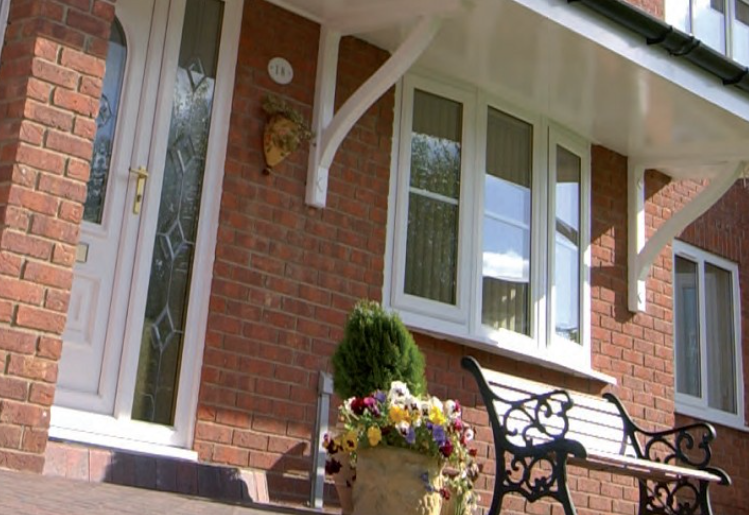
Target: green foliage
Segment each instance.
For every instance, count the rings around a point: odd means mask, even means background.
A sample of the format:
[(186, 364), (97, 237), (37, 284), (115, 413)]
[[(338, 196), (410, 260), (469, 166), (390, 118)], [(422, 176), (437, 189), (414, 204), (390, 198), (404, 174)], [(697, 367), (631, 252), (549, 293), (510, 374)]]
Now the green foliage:
[(401, 381), (407, 384), (411, 392), (416, 395), (426, 395), (425, 361), (411, 334), (397, 315), (384, 310), (377, 302), (362, 300), (357, 303), (347, 320), (343, 339), (339, 344), (332, 358), (334, 373), (334, 390), (341, 399), (366, 396), (377, 390), (388, 391), (392, 381)]

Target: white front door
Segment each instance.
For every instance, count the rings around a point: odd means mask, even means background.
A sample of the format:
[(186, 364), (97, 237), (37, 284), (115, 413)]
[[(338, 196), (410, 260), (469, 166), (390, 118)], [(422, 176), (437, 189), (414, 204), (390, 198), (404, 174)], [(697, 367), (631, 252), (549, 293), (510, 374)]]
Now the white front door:
[(217, 218), (242, 0), (128, 0), (117, 3), (110, 43), (78, 253), (50, 432), (52, 436), (97, 441), (120, 438), (162, 445), (185, 446), (190, 443), (196, 399)]

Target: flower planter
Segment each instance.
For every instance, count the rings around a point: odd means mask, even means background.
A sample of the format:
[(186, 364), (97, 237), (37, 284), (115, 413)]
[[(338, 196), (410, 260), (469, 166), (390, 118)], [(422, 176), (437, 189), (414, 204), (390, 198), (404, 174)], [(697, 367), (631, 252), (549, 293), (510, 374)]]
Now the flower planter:
[(340, 470), (334, 475), (334, 483), (338, 496), (342, 515), (352, 515), (353, 511), (353, 487), (356, 471), (350, 464), (350, 454), (341, 452), (336, 455), (337, 460), (341, 466)]
[(383, 446), (375, 448), (361, 449), (357, 452), (356, 478), (353, 491), (354, 515), (384, 515), (388, 514), (409, 515), (440, 515), (442, 504), (442, 498), (439, 491), (442, 487), (441, 467), (438, 459), (404, 449)]
[(299, 142), (295, 135), (298, 130), (297, 123), (282, 115), (274, 115), (269, 120), (264, 131), (264, 152), (266, 163), (268, 168), (272, 168), (281, 162), (295, 149)]

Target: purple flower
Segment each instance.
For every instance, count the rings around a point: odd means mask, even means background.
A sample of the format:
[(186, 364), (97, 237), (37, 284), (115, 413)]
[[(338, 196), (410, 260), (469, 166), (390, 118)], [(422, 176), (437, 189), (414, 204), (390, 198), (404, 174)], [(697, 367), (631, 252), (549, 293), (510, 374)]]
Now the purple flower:
[(432, 427), (432, 435), (435, 442), (441, 447), (446, 442), (447, 438), (443, 427), (438, 425)]
[(408, 431), (405, 436), (406, 441), (411, 445), (415, 444), (416, 436), (415, 431), (413, 427), (410, 427)]
[(385, 392), (381, 390), (377, 390), (373, 395), (374, 398), (380, 403), (385, 403), (387, 399), (387, 396)]

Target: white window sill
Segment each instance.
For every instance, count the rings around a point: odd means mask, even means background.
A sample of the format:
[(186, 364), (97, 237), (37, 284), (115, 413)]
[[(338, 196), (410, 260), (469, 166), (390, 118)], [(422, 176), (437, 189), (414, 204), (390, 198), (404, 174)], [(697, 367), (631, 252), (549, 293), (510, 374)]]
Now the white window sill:
[(158, 456), (174, 458), (191, 461), (198, 461), (198, 455), (196, 451), (168, 443), (170, 438), (162, 436), (171, 433), (170, 428), (153, 424), (129, 421), (118, 421), (112, 417), (65, 408), (53, 406), (51, 410), (51, 422), (49, 430), (49, 438), (118, 450), (129, 451)]
[(420, 315), (401, 310), (396, 310), (403, 321), (410, 330), (415, 333), (425, 334), (440, 339), (449, 341), (479, 350), (553, 370), (577, 377), (594, 380), (611, 385), (617, 385), (616, 378), (592, 369), (587, 363), (576, 366), (568, 365), (557, 360), (552, 361), (553, 356), (545, 357), (529, 352), (522, 352), (522, 347), (512, 348), (504, 347), (490, 338), (466, 334), (452, 330), (452, 324), (447, 323), (438, 327), (434, 320), (428, 320)]
[(740, 418), (732, 415), (724, 415), (720, 412), (696, 406), (686, 405), (677, 401), (675, 405), (675, 411), (677, 415), (682, 415), (686, 416), (715, 425), (736, 430), (747, 433), (749, 433), (749, 428), (745, 424), (741, 423)]

